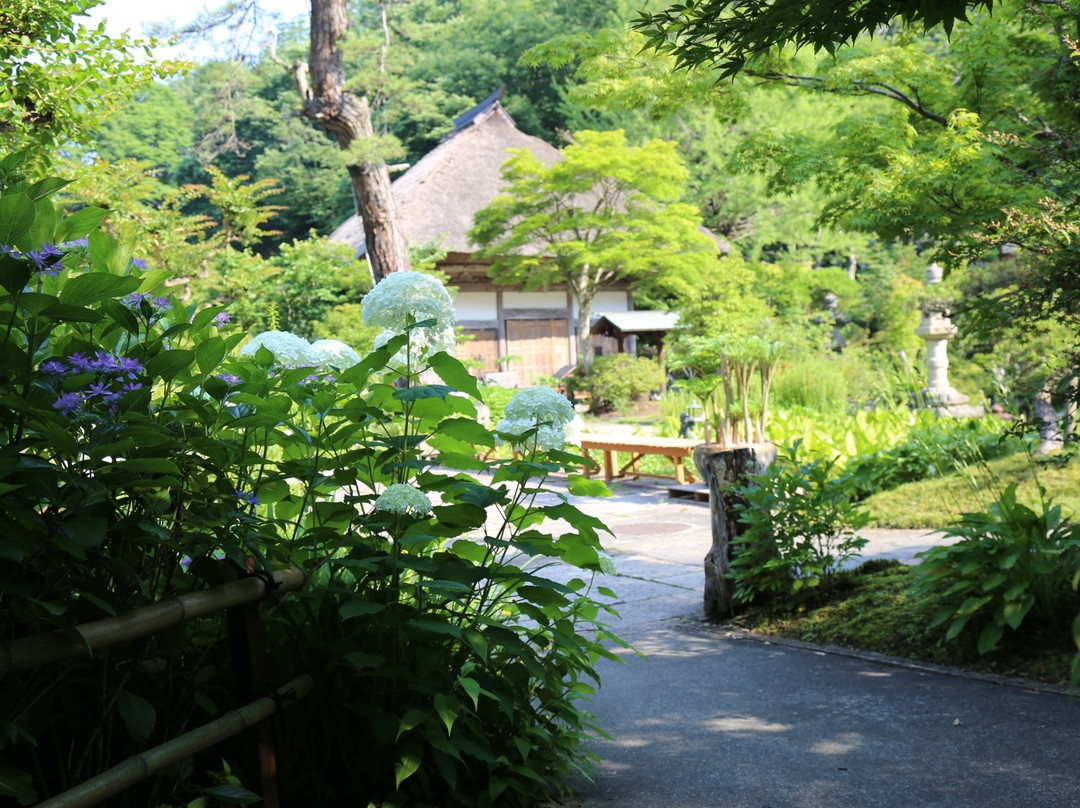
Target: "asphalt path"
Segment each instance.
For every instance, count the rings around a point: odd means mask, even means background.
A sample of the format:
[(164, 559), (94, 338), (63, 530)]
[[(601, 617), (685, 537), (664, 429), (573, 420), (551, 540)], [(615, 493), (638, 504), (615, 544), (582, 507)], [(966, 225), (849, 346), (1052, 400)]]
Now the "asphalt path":
[[(615, 534), (606, 543), (617, 571), (600, 582), (617, 592), (615, 629), (644, 656), (622, 651), (623, 663), (600, 663), (602, 686), (590, 709), (611, 740), (597, 740), (591, 747), (600, 758), (596, 783), (578, 782), (571, 806), (625, 806), (629, 808), (910, 808), (1080, 808), (1080, 700), (1053, 688), (1003, 678), (983, 677), (878, 656), (756, 637), (702, 621), (702, 561), (711, 543), (708, 505), (668, 499), (665, 488), (616, 484), (614, 498), (575, 501), (583, 509), (604, 519)], [(869, 542), (862, 555), (913, 561), (916, 553), (941, 541), (940, 535), (923, 531), (874, 531), (863, 532)]]

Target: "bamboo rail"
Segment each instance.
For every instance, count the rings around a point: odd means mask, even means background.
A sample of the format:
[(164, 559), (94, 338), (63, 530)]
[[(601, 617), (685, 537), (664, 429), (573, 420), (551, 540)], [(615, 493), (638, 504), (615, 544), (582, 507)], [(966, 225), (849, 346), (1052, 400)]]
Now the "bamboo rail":
[(37, 808), (89, 808), (123, 791), (163, 769), (236, 735), (276, 713), (283, 699), (303, 698), (313, 690), (313, 679), (306, 674), (297, 677), (275, 692), (274, 696), (262, 697), (211, 722), (137, 755), (63, 793), (38, 804)]
[(53, 663), (138, 639), (186, 621), (261, 599), (273, 591), (286, 592), (300, 589), (306, 581), (305, 571), (295, 567), (272, 573), (272, 583), (261, 577), (253, 576), (205, 590), (179, 595), (116, 617), (86, 623), (74, 628), (82, 641), (62, 631), (55, 631), (0, 644), (0, 679), (10, 672)]

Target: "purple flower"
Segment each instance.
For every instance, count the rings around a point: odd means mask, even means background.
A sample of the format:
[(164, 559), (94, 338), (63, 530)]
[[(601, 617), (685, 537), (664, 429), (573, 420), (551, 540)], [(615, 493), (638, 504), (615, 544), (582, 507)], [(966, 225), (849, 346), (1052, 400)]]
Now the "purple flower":
[(324, 382), (328, 384), (332, 384), (336, 383), (336, 377), (331, 374), (327, 374), (324, 378)]
[(79, 352), (71, 354), (68, 358), (68, 362), (72, 367), (81, 372), (93, 372), (97, 369), (92, 361)]
[(116, 367), (122, 374), (126, 374), (128, 378), (133, 380), (140, 374), (144, 372), (144, 366), (137, 359), (124, 357), (121, 357), (116, 360)]
[(100, 351), (95, 353), (95, 358), (92, 362), (94, 370), (107, 373), (117, 371), (121, 369), (118, 363), (117, 358), (106, 352)]
[(123, 385), (122, 391), (126, 393), (133, 392), (142, 388), (144, 386), (139, 382), (129, 382)]
[(231, 315), (227, 312), (223, 311), (215, 315), (212, 320), (212, 325), (219, 329), (223, 327), (231, 321)]
[(229, 386), (235, 386), (243, 383), (243, 379), (235, 374), (227, 373), (220, 373), (215, 376)]
[(240, 489), (235, 489), (235, 494), (241, 501), (253, 506), (258, 505), (259, 501), (253, 492), (245, 492)]
[(105, 382), (96, 382), (89, 385), (86, 389), (86, 395), (89, 397), (99, 396), (104, 397), (110, 392), (109, 385)]
[(39, 370), (44, 373), (51, 375), (62, 375), (67, 372), (67, 368), (62, 362), (55, 360), (50, 360), (41, 364)]
[(120, 301), (123, 305), (135, 312), (140, 314), (144, 313), (143, 304), (149, 306), (149, 320), (152, 322), (158, 320), (171, 306), (170, 301), (164, 297), (154, 297), (141, 293), (131, 293), (125, 297)]
[(147, 269), (147, 264), (145, 260), (140, 258), (133, 258), (132, 263), (135, 268), (142, 269)]
[(81, 405), (84, 399), (83, 393), (79, 391), (72, 391), (61, 395), (53, 404), (53, 408), (58, 410), (63, 415), (70, 415), (76, 412)]
[(65, 242), (60, 245), (63, 248), (68, 249), (88, 247), (88, 237), (84, 236), (77, 239)]

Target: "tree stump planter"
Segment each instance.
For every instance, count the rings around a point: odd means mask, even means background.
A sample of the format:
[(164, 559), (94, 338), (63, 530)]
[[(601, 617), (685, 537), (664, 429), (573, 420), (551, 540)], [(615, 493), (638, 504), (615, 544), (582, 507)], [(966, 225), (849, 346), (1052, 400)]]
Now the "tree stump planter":
[(735, 538), (745, 532), (745, 527), (739, 520), (734, 506), (744, 501), (730, 489), (745, 483), (750, 476), (763, 472), (777, 458), (777, 449), (769, 443), (730, 448), (708, 445), (698, 446), (694, 454), (695, 463), (709, 487), (712, 534), (712, 545), (704, 560), (704, 612), (708, 619), (727, 619), (735, 605), (734, 585), (729, 576), (732, 544)]

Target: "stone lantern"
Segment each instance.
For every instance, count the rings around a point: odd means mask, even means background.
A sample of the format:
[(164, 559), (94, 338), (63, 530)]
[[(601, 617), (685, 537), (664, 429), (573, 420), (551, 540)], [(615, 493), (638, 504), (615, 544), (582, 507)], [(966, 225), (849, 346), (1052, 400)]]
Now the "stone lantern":
[[(927, 404), (943, 414), (976, 417), (983, 414), (982, 406), (968, 406), (969, 397), (952, 387), (948, 379), (949, 362), (947, 352), (948, 341), (957, 334), (957, 328), (951, 321), (947, 304), (939, 303), (926, 306), (922, 319), (915, 333), (926, 341), (926, 358), (928, 385), (927, 390)], [(940, 284), (944, 273), (940, 266), (934, 262), (925, 272), (925, 282), (928, 287)]]

